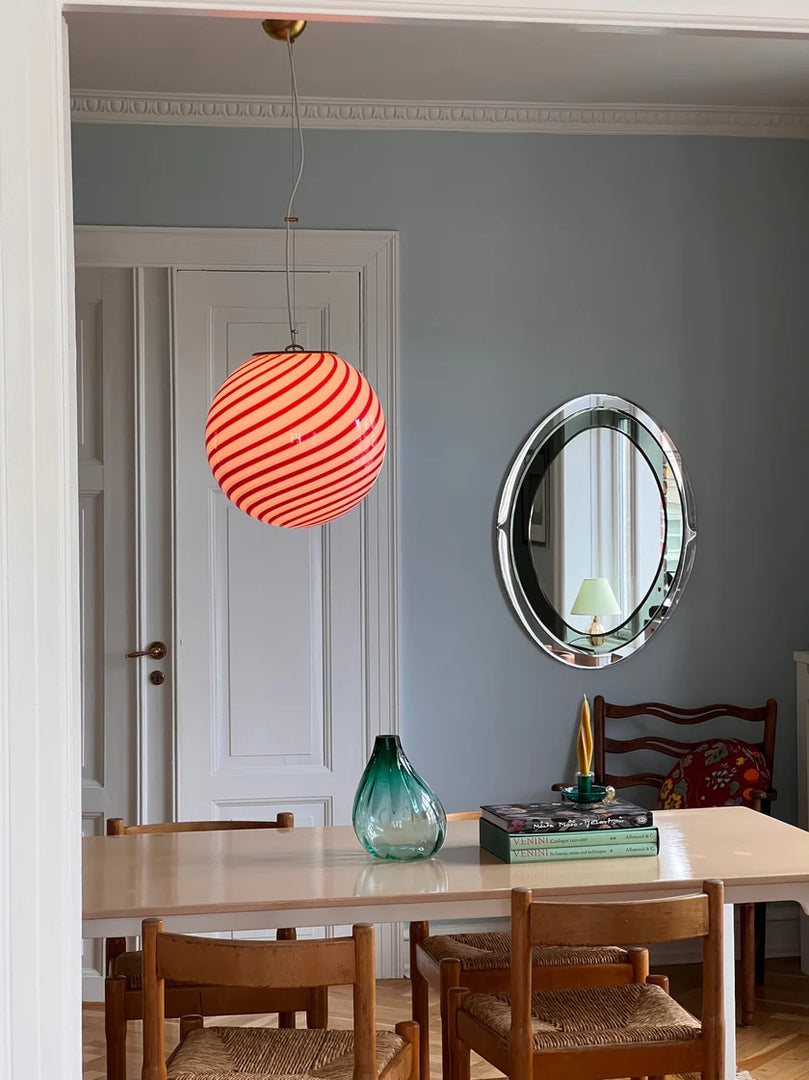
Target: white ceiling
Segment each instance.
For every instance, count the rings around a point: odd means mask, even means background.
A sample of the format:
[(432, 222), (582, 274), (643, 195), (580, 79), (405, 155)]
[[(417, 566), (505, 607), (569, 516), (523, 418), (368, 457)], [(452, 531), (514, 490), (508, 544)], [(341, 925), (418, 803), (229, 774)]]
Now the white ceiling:
[[(809, 106), (809, 41), (667, 34), (586, 32), (556, 27), (469, 24), (393, 25), (312, 22), (294, 48), (300, 96), (304, 98), (344, 98), (378, 100), (556, 103), (611, 103), (775, 107)], [(285, 46), (266, 37), (257, 20), (117, 14), (78, 14), (69, 16), (72, 88), (81, 90), (282, 96), (288, 94), (289, 79)]]

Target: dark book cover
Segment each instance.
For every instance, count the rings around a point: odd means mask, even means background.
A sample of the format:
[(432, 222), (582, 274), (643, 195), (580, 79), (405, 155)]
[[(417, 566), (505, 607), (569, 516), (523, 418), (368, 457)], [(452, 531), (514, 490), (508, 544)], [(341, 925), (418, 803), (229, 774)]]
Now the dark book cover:
[(481, 817), (479, 824), (480, 845), (499, 856), (501, 850), (521, 851), (527, 854), (599, 846), (627, 847), (652, 844), (659, 849), (659, 832), (656, 826), (624, 829), (594, 829), (558, 832), (525, 832), (509, 833)]
[(539, 833), (629, 829), (649, 827), (653, 825), (653, 815), (651, 811), (632, 803), (616, 799), (610, 802), (581, 805), (570, 803), (521, 803), (486, 805), (481, 807), (482, 818), (508, 833)]

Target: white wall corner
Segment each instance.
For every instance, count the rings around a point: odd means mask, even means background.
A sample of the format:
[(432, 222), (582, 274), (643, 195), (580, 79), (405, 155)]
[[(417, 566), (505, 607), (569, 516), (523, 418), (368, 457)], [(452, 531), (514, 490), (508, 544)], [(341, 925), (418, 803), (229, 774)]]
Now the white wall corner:
[(56, 0), (0, 4), (0, 356), (0, 784), (0, 1076), (16, 1080), (77, 1079), (81, 1076), (80, 957), (80, 744), (78, 540), (74, 336), (66, 33)]

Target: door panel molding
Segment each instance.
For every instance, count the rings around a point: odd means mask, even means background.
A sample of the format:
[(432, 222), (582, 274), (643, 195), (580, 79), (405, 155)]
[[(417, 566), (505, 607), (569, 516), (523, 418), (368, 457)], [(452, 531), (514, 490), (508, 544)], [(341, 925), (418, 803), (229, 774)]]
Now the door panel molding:
[(82, 595), (81, 616), (81, 640), (82, 654), (85, 659), (82, 683), (82, 786), (103, 789), (106, 773), (104, 727), (104, 693), (105, 689), (104, 668), (105, 640), (103, 619), (104, 573), (104, 491), (83, 490), (79, 498), (79, 523)]
[(270, 749), (238, 752), (240, 711), (233, 701), (233, 691), (232, 666), (240, 651), (225, 628), (231, 628), (230, 609), (230, 523), (249, 529), (266, 528), (244, 520), (244, 516), (218, 490), (209, 492), (208, 522), (212, 569), (212, 627), (210, 669), (220, 674), (211, 690), (210, 708), (213, 719), (213, 772), (233, 774), (258, 769), (267, 772), (278, 771), (329, 772), (333, 765), (331, 749), (332, 699), (329, 640), (331, 636), (329, 589), (332, 576), (329, 569), (329, 537), (326, 530), (311, 530), (309, 538), (309, 573), (300, 575), (300, 580), (306, 583), (309, 595), (300, 597), (309, 614), (309, 646), (315, 654), (310, 674), (309, 701), (306, 716), (290, 714), (286, 720), (291, 734), (300, 732), (301, 740), (308, 742), (308, 748), (274, 754)]
[(217, 798), (212, 801), (212, 818), (219, 820), (233, 820), (248, 817), (250, 811), (260, 811), (255, 817), (270, 820), (280, 812), (291, 811), (295, 816), (295, 826), (323, 827), (333, 823), (333, 808), (331, 796), (300, 796), (287, 798), (260, 797), (238, 798)]

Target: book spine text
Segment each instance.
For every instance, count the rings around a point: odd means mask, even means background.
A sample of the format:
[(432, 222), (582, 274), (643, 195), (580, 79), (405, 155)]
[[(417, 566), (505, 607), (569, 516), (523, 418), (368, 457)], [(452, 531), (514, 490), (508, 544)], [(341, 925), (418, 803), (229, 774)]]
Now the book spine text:
[(638, 843), (625, 845), (581, 845), (564, 848), (531, 849), (505, 848), (495, 851), (485, 845), (480, 846), (505, 862), (547, 862), (580, 859), (619, 858), (645, 856), (655, 856), (658, 852), (658, 845), (654, 843)]

